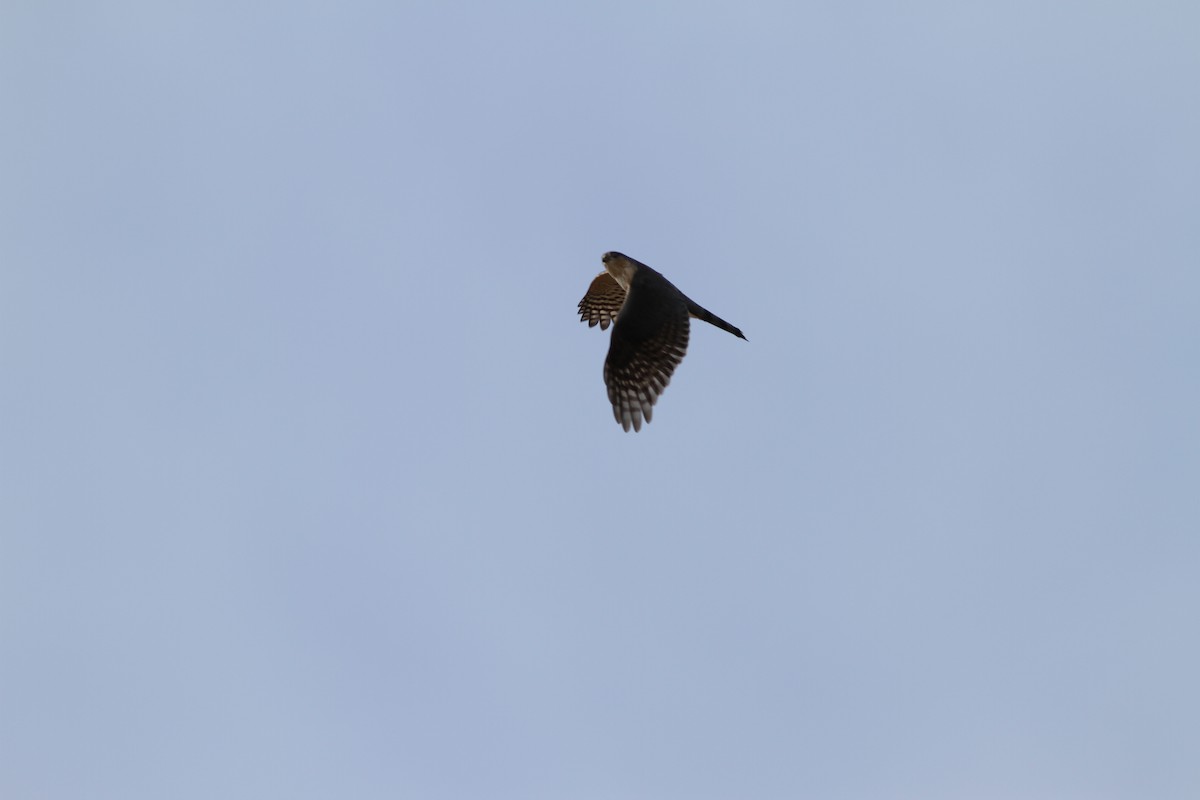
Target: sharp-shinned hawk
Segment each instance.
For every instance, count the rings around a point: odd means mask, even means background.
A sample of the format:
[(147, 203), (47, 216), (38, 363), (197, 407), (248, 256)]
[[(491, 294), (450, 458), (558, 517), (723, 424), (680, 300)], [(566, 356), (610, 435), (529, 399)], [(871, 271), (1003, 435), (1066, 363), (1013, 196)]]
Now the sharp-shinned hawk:
[(604, 330), (615, 321), (604, 369), (604, 377), (615, 418), (625, 431), (640, 431), (642, 421), (651, 422), (652, 409), (686, 352), (689, 336), (689, 317), (696, 317), (745, 340), (740, 330), (696, 304), (659, 273), (648, 266), (617, 252), (608, 252), (603, 255), (605, 270), (594, 279), (578, 306), (581, 320)]

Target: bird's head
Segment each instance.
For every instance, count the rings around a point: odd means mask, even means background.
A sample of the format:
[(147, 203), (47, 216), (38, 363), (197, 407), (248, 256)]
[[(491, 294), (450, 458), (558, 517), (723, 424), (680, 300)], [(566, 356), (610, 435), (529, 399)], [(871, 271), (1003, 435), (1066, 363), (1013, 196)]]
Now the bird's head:
[(619, 252), (609, 251), (603, 255), (602, 260), (608, 273), (612, 276), (623, 289), (628, 290), (638, 265), (636, 261)]

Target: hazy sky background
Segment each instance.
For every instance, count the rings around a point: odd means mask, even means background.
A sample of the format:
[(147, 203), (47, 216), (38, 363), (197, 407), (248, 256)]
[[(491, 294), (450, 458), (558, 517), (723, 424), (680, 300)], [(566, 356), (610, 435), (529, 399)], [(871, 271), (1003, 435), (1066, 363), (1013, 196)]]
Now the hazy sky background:
[[(1200, 4), (1185, 2), (802, 3), (8, 2), (0, 6), (0, 797), (9, 798), (416, 798), (608, 800), (678, 798), (1193, 800), (1200, 787)], [(577, 322), (575, 306), (610, 248), (646, 261), (750, 339), (695, 325), (689, 354), (641, 434), (624, 433), (612, 418), (600, 374), (609, 336)]]

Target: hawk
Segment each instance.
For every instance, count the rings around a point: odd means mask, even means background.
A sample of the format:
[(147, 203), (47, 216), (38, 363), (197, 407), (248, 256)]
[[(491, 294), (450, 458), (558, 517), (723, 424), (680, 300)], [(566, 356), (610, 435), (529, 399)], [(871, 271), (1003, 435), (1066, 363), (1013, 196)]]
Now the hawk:
[(640, 431), (643, 420), (649, 424), (654, 406), (686, 352), (689, 337), (689, 317), (696, 317), (745, 340), (744, 334), (737, 328), (698, 305), (652, 268), (619, 252), (608, 252), (601, 258), (606, 268), (593, 281), (578, 306), (581, 319), (591, 327), (598, 325), (603, 330), (615, 322), (604, 367), (604, 378), (615, 418), (625, 431)]

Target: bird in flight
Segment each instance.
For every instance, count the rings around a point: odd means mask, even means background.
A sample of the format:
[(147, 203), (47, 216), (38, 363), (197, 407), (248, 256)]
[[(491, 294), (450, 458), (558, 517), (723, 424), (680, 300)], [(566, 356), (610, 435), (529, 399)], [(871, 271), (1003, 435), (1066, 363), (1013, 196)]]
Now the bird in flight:
[(615, 418), (625, 431), (640, 431), (643, 420), (649, 424), (654, 405), (686, 353), (689, 336), (689, 319), (696, 317), (745, 340), (740, 330), (692, 301), (662, 275), (648, 266), (619, 252), (607, 252), (602, 258), (605, 268), (593, 281), (578, 306), (581, 319), (591, 327), (599, 325), (602, 331), (615, 322), (604, 367), (604, 378)]

